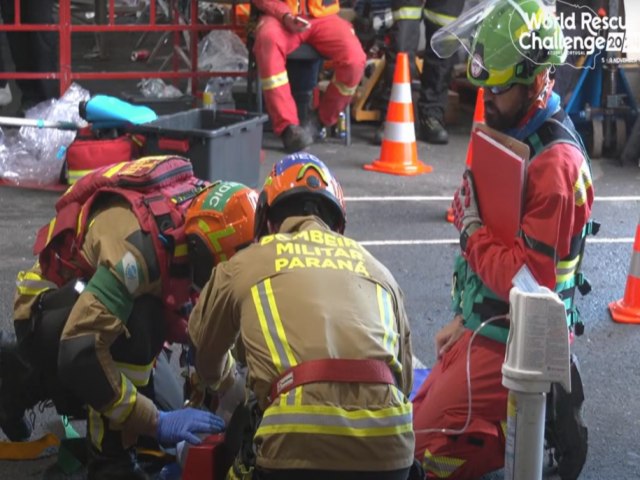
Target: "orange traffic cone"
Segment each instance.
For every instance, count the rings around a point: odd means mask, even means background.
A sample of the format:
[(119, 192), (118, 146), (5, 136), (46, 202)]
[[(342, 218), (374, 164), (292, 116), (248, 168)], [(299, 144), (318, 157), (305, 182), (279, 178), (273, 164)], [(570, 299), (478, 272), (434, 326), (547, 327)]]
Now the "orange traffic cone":
[(609, 303), (609, 310), (614, 321), (621, 323), (631, 323), (640, 324), (640, 222), (637, 226), (630, 267), (628, 274), (624, 297), (620, 300)]
[(417, 157), (417, 148), (415, 135), (414, 118), (408, 55), (403, 52), (398, 54), (397, 59), (387, 116), (384, 129), (384, 135), (381, 148), (380, 157), (371, 164), (365, 165), (363, 169), (398, 175), (416, 175), (431, 172), (432, 167), (421, 162)]
[[(484, 91), (483, 87), (478, 89), (473, 119), (473, 123), (472, 128), (478, 123), (485, 123), (484, 95)], [(465, 164), (467, 168), (471, 167), (472, 161), (471, 138), (470, 138)], [(448, 208), (446, 214), (446, 219), (449, 223), (453, 223), (454, 219), (453, 208)]]
[[(476, 103), (474, 112), (472, 130), (477, 123), (485, 123), (484, 95), (484, 89), (479, 87), (477, 94)], [(471, 167), (472, 162), (471, 143), (471, 139), (470, 139), (467, 153), (466, 162), (465, 162), (467, 167)]]

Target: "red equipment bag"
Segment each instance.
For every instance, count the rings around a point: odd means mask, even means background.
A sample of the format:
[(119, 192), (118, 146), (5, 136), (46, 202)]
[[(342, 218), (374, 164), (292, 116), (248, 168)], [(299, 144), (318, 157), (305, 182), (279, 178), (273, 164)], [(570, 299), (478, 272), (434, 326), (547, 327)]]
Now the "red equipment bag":
[(138, 147), (134, 139), (128, 135), (124, 135), (111, 139), (102, 139), (98, 138), (90, 131), (82, 129), (78, 134), (75, 140), (68, 148), (66, 154), (66, 174), (67, 182), (72, 185), (81, 177), (94, 170), (101, 167), (113, 164), (132, 160), (138, 157)]

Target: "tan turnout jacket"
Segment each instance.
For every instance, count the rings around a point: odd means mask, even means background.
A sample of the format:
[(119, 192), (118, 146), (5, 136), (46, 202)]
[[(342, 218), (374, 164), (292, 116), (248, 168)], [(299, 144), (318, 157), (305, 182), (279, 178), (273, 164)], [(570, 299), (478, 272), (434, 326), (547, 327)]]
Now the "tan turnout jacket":
[[(240, 337), (243, 348), (242, 360), (248, 367), (248, 385), (255, 393), (264, 415), (255, 437), (258, 466), (268, 469), (320, 469), (358, 471), (389, 471), (408, 467), (413, 461), (414, 437), (412, 429), (412, 407), (407, 398), (412, 386), (412, 358), (409, 326), (400, 289), (388, 270), (355, 241), (334, 233), (316, 217), (291, 217), (284, 222), (278, 234), (266, 236), (215, 269), (190, 318), (189, 332), (196, 349), (196, 369), (203, 380), (214, 389), (225, 390), (235, 364), (229, 350)], [(306, 361), (325, 358), (374, 359), (385, 361), (394, 373), (397, 387), (385, 384), (315, 383), (296, 388), (269, 403), (267, 398), (273, 381), (286, 369)]]

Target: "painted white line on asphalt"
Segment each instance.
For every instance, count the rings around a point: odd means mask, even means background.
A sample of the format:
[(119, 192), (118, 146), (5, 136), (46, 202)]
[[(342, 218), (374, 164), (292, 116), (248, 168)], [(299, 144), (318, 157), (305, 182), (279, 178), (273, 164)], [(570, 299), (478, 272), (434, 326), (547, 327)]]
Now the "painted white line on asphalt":
[[(384, 202), (407, 201), (411, 202), (436, 201), (451, 201), (453, 197), (451, 196), (355, 196), (351, 197), (347, 196), (344, 201), (351, 202)], [(598, 196), (594, 200), (605, 202), (617, 202), (640, 201), (640, 196)]]
[(455, 244), (459, 242), (459, 240), (451, 239), (433, 239), (429, 240), (425, 239), (426, 240), (395, 240), (361, 241), (357, 242), (364, 246), (399, 246), (422, 245), (436, 245)]
[[(382, 240), (360, 241), (358, 243), (364, 246), (404, 246), (427, 245), (442, 245), (459, 244), (459, 239), (425, 239), (423, 240)], [(610, 244), (620, 244), (633, 243), (635, 238), (627, 237), (622, 237), (620, 238), (587, 238), (587, 243)]]
[(640, 200), (640, 196), (596, 196), (594, 201), (613, 202), (638, 201)]
[(372, 196), (350, 197), (346, 196), (345, 199), (346, 202), (375, 202), (402, 201), (413, 201), (417, 202), (426, 201), (451, 201), (453, 197), (451, 196)]

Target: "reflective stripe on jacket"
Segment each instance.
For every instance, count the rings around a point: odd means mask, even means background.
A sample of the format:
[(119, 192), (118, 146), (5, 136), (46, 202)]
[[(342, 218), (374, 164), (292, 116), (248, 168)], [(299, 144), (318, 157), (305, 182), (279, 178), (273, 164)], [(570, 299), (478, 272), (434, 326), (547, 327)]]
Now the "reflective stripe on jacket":
[[(521, 234), (512, 247), (495, 240), (487, 227), (482, 227), (469, 238), (466, 252), (467, 262), (461, 257), (456, 262), (454, 278), (453, 305), (455, 310), (463, 315), (467, 328), (475, 329), (485, 320), (496, 315), (507, 314), (509, 307), (506, 301), (513, 276), (525, 263), (540, 284), (556, 291), (565, 304), (569, 327), (580, 323), (573, 301), (575, 288), (585, 285), (584, 277), (578, 272), (586, 234), (591, 233), (592, 225), (589, 220), (594, 194), (589, 163), (571, 123), (561, 112), (544, 123), (528, 140), (533, 156), (528, 165), (524, 212), (521, 227)], [(508, 335), (508, 323), (501, 325), (486, 325), (480, 334), (505, 343)]]
[[(323, 469), (381, 471), (407, 468), (413, 461), (412, 407), (407, 398), (412, 382), (412, 363), (409, 327), (399, 288), (388, 270), (355, 241), (334, 233), (315, 217), (292, 217), (284, 222), (278, 234), (263, 237), (260, 242), (240, 252), (229, 261), (216, 267), (213, 277), (204, 289), (189, 321), (190, 337), (196, 349), (196, 370), (207, 384), (224, 385), (229, 374), (228, 351), (239, 336), (246, 352), (249, 387), (254, 391), (264, 415), (255, 437), (258, 466), (269, 469)], [(272, 382), (286, 369), (303, 362), (323, 358), (377, 359), (386, 362), (394, 373), (397, 385), (377, 384), (314, 383), (298, 387), (268, 402)], [(370, 452), (385, 452), (374, 457)]]

